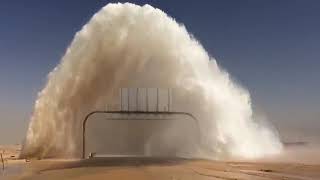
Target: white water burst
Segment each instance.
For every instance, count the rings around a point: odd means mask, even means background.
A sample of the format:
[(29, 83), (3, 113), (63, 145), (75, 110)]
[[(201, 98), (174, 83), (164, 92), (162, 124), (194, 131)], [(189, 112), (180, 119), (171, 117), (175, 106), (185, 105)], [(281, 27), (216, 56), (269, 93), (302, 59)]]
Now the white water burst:
[[(23, 149), (22, 156), (35, 157), (71, 157), (78, 156), (81, 145), (81, 128), (83, 117), (91, 111), (103, 108), (106, 102), (110, 100), (112, 90), (122, 87), (170, 87), (176, 90), (176, 106), (180, 110), (193, 113), (200, 120), (202, 146), (197, 147), (196, 155), (212, 159), (219, 158), (238, 157), (253, 158), (281, 152), (282, 146), (275, 132), (253, 118), (250, 96), (248, 91), (234, 83), (226, 72), (217, 65), (216, 60), (208, 55), (199, 42), (188, 33), (185, 27), (160, 10), (147, 5), (141, 7), (130, 3), (119, 4), (109, 4), (93, 16), (91, 20), (75, 35), (74, 39), (60, 63), (49, 75), (47, 84), (39, 94), (36, 102)], [(146, 153), (151, 154), (157, 149), (152, 150), (152, 143), (146, 142)], [(165, 139), (170, 142), (170, 137)], [(174, 142), (169, 144), (174, 147)]]

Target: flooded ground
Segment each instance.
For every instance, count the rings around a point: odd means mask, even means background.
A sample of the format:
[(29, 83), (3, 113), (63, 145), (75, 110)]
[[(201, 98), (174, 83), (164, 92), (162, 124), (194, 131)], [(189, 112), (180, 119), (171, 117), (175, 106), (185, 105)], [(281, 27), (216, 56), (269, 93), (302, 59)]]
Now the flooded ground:
[(24, 162), (17, 163), (7, 167), (1, 178), (11, 180), (51, 180), (78, 179), (82, 180), (107, 179), (120, 179), (141, 180), (148, 179), (171, 180), (180, 179), (184, 180), (193, 179), (197, 180), (210, 179), (224, 179), (263, 180), (291, 179), (296, 180), (315, 180), (320, 179), (320, 165), (310, 165), (294, 163), (265, 163), (243, 162), (224, 162), (204, 160), (171, 159), (169, 158), (153, 158), (116, 157), (112, 158), (98, 158), (83, 160), (47, 160), (33, 161), (28, 163)]
[(147, 157), (98, 157), (90, 159), (80, 160), (63, 160), (59, 159), (41, 160), (35, 160), (28, 162), (25, 160), (14, 159), (19, 151), (12, 149), (11, 154), (7, 151), (4, 170), (0, 169), (0, 180), (81, 180), (119, 179), (124, 180), (148, 180), (152, 179), (167, 180), (204, 180), (208, 179), (233, 180), (237, 179), (246, 180), (320, 180), (320, 162), (318, 149), (314, 147), (296, 147), (285, 150), (284, 154), (272, 158), (257, 160), (253, 162), (243, 161), (233, 162), (235, 161), (217, 161), (197, 159), (167, 158)]

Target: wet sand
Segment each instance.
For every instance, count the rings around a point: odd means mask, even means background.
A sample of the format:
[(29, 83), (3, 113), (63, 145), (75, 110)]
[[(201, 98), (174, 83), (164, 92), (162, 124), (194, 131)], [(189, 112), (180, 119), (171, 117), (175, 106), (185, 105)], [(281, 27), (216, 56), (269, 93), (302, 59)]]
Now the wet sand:
[(316, 160), (319, 153), (316, 149), (312, 150), (313, 154), (308, 151), (307, 155), (297, 151), (298, 154), (294, 154), (294, 150), (290, 149), (284, 156), (268, 159), (261, 160), (254, 162), (229, 162), (195, 159), (192, 160), (188, 159), (176, 158), (120, 157), (97, 158), (82, 160), (34, 160), (30, 162), (26, 162), (25, 160), (7, 159), (5, 171), (0, 170), (0, 180), (85, 180), (115, 179), (116, 180), (148, 180), (152, 179), (161, 180), (187, 180), (191, 179), (198, 180), (214, 179), (229, 180), (290, 180), (320, 180), (320, 165), (319, 161), (304, 161), (313, 156)]
[(208, 179), (237, 179), (250, 180), (254, 179), (261, 180), (281, 180), (285, 179), (302, 180), (313, 180), (320, 179), (320, 165), (310, 165), (294, 163), (271, 163), (237, 162), (227, 162), (203, 160), (196, 160), (161, 158), (136, 158), (132, 157), (122, 158), (118, 157), (116, 158), (98, 158), (83, 160), (46, 160), (34, 161), (27, 163), (22, 161), (6, 168), (15, 168), (16, 172), (2, 176), (3, 179), (24, 180), (63, 180), (67, 179), (76, 180), (114, 179), (143, 180), (157, 179), (162, 180), (186, 180), (193, 179), (197, 180)]

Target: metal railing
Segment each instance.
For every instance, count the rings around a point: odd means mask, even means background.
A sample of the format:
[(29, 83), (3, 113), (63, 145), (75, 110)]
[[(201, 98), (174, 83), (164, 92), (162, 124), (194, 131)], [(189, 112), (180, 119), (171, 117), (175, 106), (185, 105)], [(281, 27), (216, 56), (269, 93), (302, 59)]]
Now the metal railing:
[[(97, 114), (119, 115), (126, 115), (127, 117), (128, 118), (124, 118), (106, 117), (105, 121), (106, 120), (124, 120), (129, 121), (150, 120), (154, 121), (155, 120), (159, 121), (172, 120), (176, 120), (180, 118), (173, 118), (171, 117), (178, 116), (184, 116), (192, 119), (193, 120), (198, 131), (198, 135), (199, 141), (201, 137), (200, 130), (200, 126), (197, 118), (190, 113), (184, 112), (171, 112), (167, 111), (163, 112), (159, 111), (155, 112), (141, 111), (94, 111), (90, 113), (85, 117), (85, 118), (82, 125), (82, 139), (83, 137), (82, 146), (82, 158), (85, 159), (86, 151), (86, 126), (87, 122), (92, 115)], [(139, 118), (135, 118), (129, 117), (131, 115), (143, 115), (144, 117)], [(147, 116), (152, 116), (150, 117), (145, 117)]]

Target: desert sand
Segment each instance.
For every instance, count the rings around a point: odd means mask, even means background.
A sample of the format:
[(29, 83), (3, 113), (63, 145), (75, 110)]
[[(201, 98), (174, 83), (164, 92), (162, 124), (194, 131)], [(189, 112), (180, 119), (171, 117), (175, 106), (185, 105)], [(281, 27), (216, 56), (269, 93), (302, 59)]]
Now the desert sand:
[(278, 158), (253, 162), (248, 162), (241, 161), (235, 162), (229, 161), (229, 162), (195, 159), (169, 158), (143, 157), (121, 157), (97, 158), (81, 160), (61, 160), (56, 159), (38, 160), (33, 160), (29, 162), (11, 158), (11, 156), (17, 157), (19, 150), (18, 146), (8, 146), (6, 152), (6, 156), (5, 170), (1, 170), (1, 174), (0, 179), (17, 180), (54, 180), (75, 179), (80, 180), (109, 179), (148, 180), (152, 179), (167, 180), (186, 180), (193, 179), (197, 180), (210, 179), (217, 179), (228, 180), (232, 179), (253, 180), (275, 180), (279, 179), (308, 180), (313, 180), (320, 179), (320, 163), (314, 162), (308, 162), (299, 160), (299, 155), (291, 156), (293, 161), (287, 161), (288, 155), (284, 158)]

